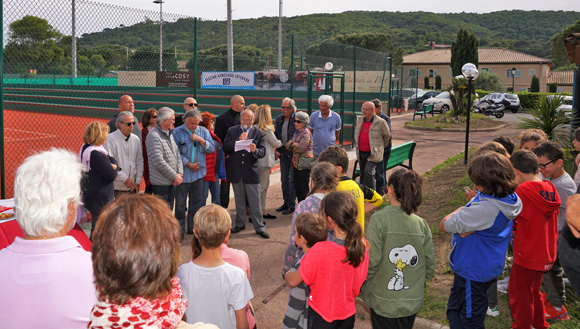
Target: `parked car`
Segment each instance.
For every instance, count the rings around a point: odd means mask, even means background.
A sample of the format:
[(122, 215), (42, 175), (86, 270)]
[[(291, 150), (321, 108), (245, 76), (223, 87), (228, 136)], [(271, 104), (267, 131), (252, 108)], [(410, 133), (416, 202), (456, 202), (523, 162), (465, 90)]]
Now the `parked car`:
[(495, 103), (500, 103), (505, 99), (509, 100), (510, 105), (506, 105), (506, 110), (511, 110), (513, 114), (514, 113), (517, 113), (521, 108), (520, 101), (518, 96), (514, 94), (504, 93), (490, 93), (478, 101), (484, 101), (491, 100)]
[(423, 90), (425, 91), (420, 91), (415, 94), (412, 95), (409, 100), (409, 108), (414, 109), (416, 104), (417, 108), (421, 108), (424, 100), (434, 97), (441, 93), (440, 91), (430, 91), (432, 90), (427, 91)]
[(432, 104), (434, 105), (433, 110), (441, 113), (445, 113), (454, 107), (451, 101), (449, 92), (445, 91), (446, 92), (442, 92), (436, 96), (425, 100), (422, 104), (423, 106), (427, 105)]
[(572, 96), (558, 95), (547, 95), (546, 98), (555, 99), (553, 98), (560, 97), (562, 100), (562, 104), (556, 109), (559, 111), (567, 111), (571, 117), (572, 115), (572, 108), (573, 100)]
[(508, 93), (504, 94), (506, 99), (510, 102), (510, 105), (506, 105), (506, 110), (510, 110), (513, 112), (511, 113), (516, 113), (520, 110), (522, 109), (519, 97), (515, 94), (511, 94)]

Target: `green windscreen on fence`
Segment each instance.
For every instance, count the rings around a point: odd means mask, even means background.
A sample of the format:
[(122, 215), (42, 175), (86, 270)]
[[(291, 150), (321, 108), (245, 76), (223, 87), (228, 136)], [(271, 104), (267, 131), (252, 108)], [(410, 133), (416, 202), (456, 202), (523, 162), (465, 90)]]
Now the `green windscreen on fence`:
[[(309, 71), (322, 71), (331, 62), (331, 71), (344, 73), (344, 96), (329, 82), (333, 98), (344, 97), (344, 103), (337, 99), (334, 104), (344, 104), (344, 108), (332, 109), (343, 114), (344, 122), (352, 123), (363, 102), (375, 98), (388, 102), (391, 96), (390, 90), (406, 88), (412, 85), (405, 72), (395, 73), (396, 67), (388, 54), (314, 38), (287, 31), (282, 35), (282, 66), (278, 68), (278, 32), (272, 29), (262, 30), (255, 28), (250, 20), (234, 21), (233, 70), (241, 76), (243, 85), (227, 85), (230, 81), (224, 78), (219, 81), (223, 89), (208, 88), (203, 79), (224, 73), (229, 69), (226, 41), (226, 22), (206, 20), (185, 15), (164, 12), (161, 20), (158, 5), (152, 4), (152, 10), (137, 9), (83, 0), (57, 0), (29, 1), (3, 0), (3, 104), (3, 152), (4, 178), (2, 182), (4, 197), (13, 196), (12, 184), (16, 170), (25, 158), (34, 152), (54, 147), (66, 148), (76, 153), (81, 148), (83, 129), (93, 120), (107, 121), (118, 112), (118, 98), (126, 94), (134, 99), (137, 120), (149, 108), (171, 107), (178, 113), (183, 113), (185, 97), (195, 97), (201, 109), (219, 115), (228, 109), (231, 97), (236, 94), (244, 96), (247, 104), (271, 104), (273, 117), (279, 115), (282, 99), (289, 97), (295, 99), (299, 110), (306, 110), (315, 99), (308, 99), (307, 75)], [(346, 127), (342, 133), (345, 145), (352, 140), (352, 127)], [(315, 96), (323, 92), (314, 86)], [(326, 85), (324, 81), (317, 81), (316, 85)]]

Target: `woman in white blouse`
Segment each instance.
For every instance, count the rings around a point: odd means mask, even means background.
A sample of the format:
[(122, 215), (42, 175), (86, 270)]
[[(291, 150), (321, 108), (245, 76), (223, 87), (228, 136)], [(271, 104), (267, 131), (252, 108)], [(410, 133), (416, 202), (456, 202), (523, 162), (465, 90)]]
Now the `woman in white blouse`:
[(274, 165), (275, 161), (275, 156), (274, 149), (281, 146), (281, 141), (276, 138), (274, 132), (274, 126), (272, 120), (270, 105), (260, 105), (256, 111), (255, 120), (255, 125), (263, 132), (266, 143), (266, 154), (263, 158), (258, 159), (258, 163), (260, 172), (260, 177), (261, 193), (260, 197), (263, 216), (264, 219), (275, 219), (276, 216), (268, 214), (265, 208), (267, 192), (269, 186), (271, 169)]

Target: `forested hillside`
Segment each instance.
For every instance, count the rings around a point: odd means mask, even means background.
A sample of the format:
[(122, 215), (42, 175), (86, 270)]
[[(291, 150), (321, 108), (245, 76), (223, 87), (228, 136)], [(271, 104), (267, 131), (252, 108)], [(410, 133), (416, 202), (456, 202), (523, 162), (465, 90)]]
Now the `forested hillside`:
[[(316, 14), (284, 18), (283, 23), (285, 49), (289, 52), (290, 34), (295, 35), (295, 44), (298, 50), (303, 49), (319, 41), (341, 34), (372, 32), (386, 33), (408, 53), (425, 50), (425, 44), (431, 41), (441, 44), (449, 44), (454, 40), (459, 29), (464, 27), (476, 35), (481, 46), (500, 46), (547, 58), (551, 55), (549, 38), (580, 19), (580, 13), (569, 11), (523, 11), (515, 10), (480, 14), (469, 13), (447, 14), (439, 14), (424, 12), (373, 12), (353, 11), (336, 14)], [(84, 46), (94, 46), (116, 44), (134, 49), (158, 45), (158, 25), (149, 20), (140, 24), (112, 29), (97, 33), (85, 34), (78, 42)], [(278, 17), (263, 17), (262, 18), (238, 20), (234, 21), (234, 42), (266, 49), (277, 49)], [(173, 23), (166, 23), (163, 28), (164, 36), (164, 46), (175, 47), (186, 53), (193, 51), (193, 20), (183, 19)], [(198, 23), (198, 50), (206, 49), (225, 43), (226, 26), (224, 21), (200, 21)]]

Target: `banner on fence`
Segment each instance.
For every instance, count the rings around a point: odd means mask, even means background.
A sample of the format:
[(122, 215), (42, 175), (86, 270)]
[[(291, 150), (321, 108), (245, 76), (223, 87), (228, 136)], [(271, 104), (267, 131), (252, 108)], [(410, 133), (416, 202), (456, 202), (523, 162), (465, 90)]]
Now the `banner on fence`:
[(194, 76), (192, 72), (180, 71), (156, 71), (156, 86), (159, 87), (189, 88), (194, 88)]
[(244, 71), (236, 72), (219, 71), (217, 72), (202, 72), (201, 81), (201, 89), (235, 89), (254, 90), (255, 72)]
[[(356, 71), (356, 92), (379, 92), (381, 85), (381, 81), (384, 77), (383, 86), (383, 91), (388, 91), (389, 87), (389, 79), (390, 71)], [(345, 80), (344, 84), (345, 90), (353, 90), (354, 84), (354, 71), (345, 71)], [(340, 89), (340, 84), (336, 83), (338, 84), (334, 84), (334, 91), (339, 93)]]

